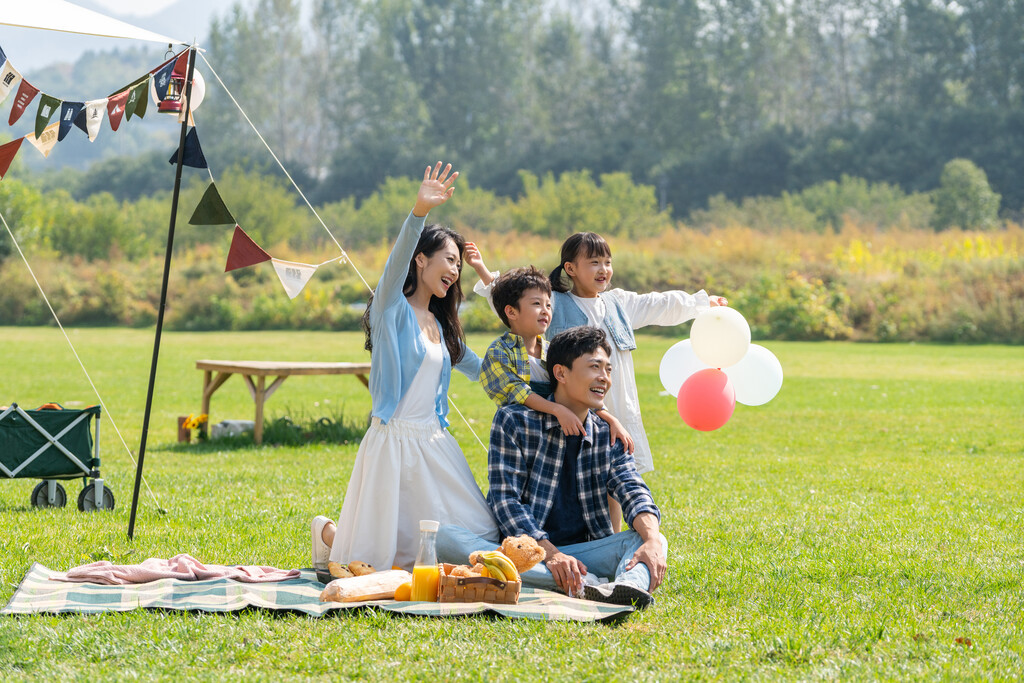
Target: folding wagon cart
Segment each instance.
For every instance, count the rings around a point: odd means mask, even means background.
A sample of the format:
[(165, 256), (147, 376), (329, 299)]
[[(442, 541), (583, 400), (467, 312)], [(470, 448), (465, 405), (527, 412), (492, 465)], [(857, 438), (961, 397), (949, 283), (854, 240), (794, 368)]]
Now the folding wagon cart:
[[(67, 409), (51, 404), (37, 410), (23, 410), (16, 403), (0, 411), (0, 475), (9, 478), (33, 478), (42, 480), (32, 491), (31, 502), (34, 507), (64, 507), (68, 499), (64, 488), (58, 481), (82, 478), (84, 486), (78, 497), (78, 507), (82, 512), (100, 509), (113, 510), (115, 502), (112, 492), (105, 486), (100, 474), (99, 437), (100, 405), (79, 410)], [(91, 428), (94, 418), (96, 427), (96, 437), (94, 441)]]

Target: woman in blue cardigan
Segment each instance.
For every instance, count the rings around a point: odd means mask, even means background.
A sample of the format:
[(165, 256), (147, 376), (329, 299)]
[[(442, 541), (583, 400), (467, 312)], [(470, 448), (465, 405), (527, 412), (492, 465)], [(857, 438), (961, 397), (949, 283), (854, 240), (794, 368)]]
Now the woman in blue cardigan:
[(372, 352), (369, 385), (373, 403), (371, 426), (360, 444), (337, 527), (327, 517), (317, 516), (311, 524), (313, 564), (324, 569), (328, 560), (345, 563), (359, 559), (383, 570), (396, 565), (411, 570), (418, 547), (419, 521), (426, 518), (471, 528), (479, 535), (499, 541), (495, 522), (456, 440), (447, 430), (449, 380), (453, 366), (475, 382), (479, 376), (480, 360), (466, 345), (457, 310), (463, 298), (460, 282), (463, 253), (482, 263), (474, 247), (467, 250), (464, 238), (448, 228), (424, 224), (428, 212), (451, 198), (458, 173), (440, 162), (426, 169), (413, 211), (407, 218), (388, 259), (364, 320), (367, 328), (366, 348)]

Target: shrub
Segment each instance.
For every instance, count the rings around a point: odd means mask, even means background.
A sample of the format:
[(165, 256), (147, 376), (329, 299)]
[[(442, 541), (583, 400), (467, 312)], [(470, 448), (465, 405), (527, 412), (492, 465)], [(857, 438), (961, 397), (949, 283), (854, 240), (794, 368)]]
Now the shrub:
[(944, 230), (954, 226), (969, 230), (978, 229), (992, 229), (998, 225), (998, 213), (1001, 196), (991, 190), (985, 172), (968, 159), (953, 159), (944, 166), (940, 181), (940, 186), (933, 194), (935, 210), (932, 225), (936, 230)]

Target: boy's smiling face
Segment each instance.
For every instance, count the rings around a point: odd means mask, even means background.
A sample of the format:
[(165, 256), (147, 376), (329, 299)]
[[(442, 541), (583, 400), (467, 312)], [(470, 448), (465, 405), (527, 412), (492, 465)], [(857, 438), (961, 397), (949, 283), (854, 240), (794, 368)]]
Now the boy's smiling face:
[(530, 339), (544, 334), (550, 324), (552, 307), (550, 294), (538, 288), (529, 288), (524, 291), (518, 302), (517, 307), (506, 306), (505, 311), (512, 332), (526, 339)]

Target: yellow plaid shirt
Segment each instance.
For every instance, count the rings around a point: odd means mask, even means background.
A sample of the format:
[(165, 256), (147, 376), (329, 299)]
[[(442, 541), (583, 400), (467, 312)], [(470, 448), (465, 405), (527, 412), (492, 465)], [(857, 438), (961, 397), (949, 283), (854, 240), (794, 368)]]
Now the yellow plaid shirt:
[[(523, 337), (507, 331), (490, 345), (482, 361), (480, 380), (486, 393), (499, 406), (515, 403), (523, 404), (532, 391), (530, 385), (531, 376), (529, 359)], [(546, 362), (548, 343), (543, 337), (538, 337), (542, 346), (541, 361)]]

